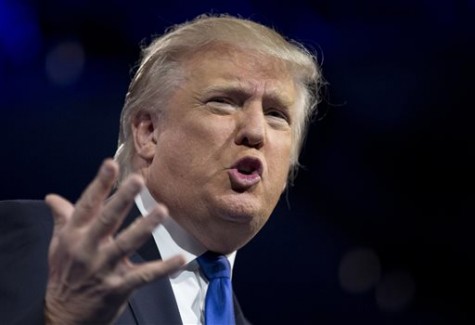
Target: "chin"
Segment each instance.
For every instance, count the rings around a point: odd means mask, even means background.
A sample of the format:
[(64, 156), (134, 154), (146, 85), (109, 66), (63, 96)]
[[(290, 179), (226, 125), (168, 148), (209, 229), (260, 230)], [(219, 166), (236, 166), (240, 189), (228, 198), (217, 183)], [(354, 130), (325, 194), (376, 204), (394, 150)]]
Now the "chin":
[(264, 213), (261, 200), (249, 193), (242, 193), (238, 194), (234, 193), (233, 194), (224, 196), (218, 199), (215, 205), (219, 217), (226, 221), (247, 224), (254, 223), (261, 219), (268, 219), (263, 217), (265, 213)]
[(202, 242), (207, 249), (216, 252), (224, 254), (228, 254), (233, 252), (239, 249), (245, 245), (254, 237), (257, 232), (242, 231), (242, 232), (236, 229), (232, 229), (231, 231), (222, 231), (218, 233), (214, 236), (210, 233)]
[(217, 252), (227, 254), (239, 249), (250, 241), (255, 236), (265, 223), (267, 219), (246, 213), (235, 213), (230, 214), (228, 210), (228, 213), (215, 215), (212, 221), (208, 223), (207, 228), (200, 228), (200, 242), (208, 249)]
[(208, 249), (224, 253), (228, 253), (237, 250), (249, 242), (265, 224), (269, 218), (270, 213), (267, 209), (263, 208), (263, 204), (261, 199), (249, 193), (243, 193), (238, 195), (234, 194), (215, 197), (207, 201), (209, 207), (214, 207), (208, 210), (209, 223), (207, 224), (206, 229), (200, 229), (202, 234), (201, 241)]

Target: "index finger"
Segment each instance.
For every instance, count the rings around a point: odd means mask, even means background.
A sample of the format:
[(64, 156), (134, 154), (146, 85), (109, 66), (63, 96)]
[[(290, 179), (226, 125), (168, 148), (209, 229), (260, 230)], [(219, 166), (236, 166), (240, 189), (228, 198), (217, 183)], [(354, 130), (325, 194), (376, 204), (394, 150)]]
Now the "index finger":
[(111, 190), (115, 180), (118, 174), (119, 168), (117, 163), (111, 159), (106, 159), (102, 164), (96, 176), (82, 194), (76, 204), (72, 222), (73, 226), (81, 226), (93, 219), (101, 209), (104, 201), (108, 196)]
[(131, 207), (133, 205), (134, 199), (144, 185), (142, 177), (138, 175), (130, 175), (121, 185), (119, 189), (104, 206), (102, 210), (90, 224), (90, 230), (88, 233), (88, 238), (90, 238), (92, 243), (94, 243), (106, 236), (111, 235), (119, 228)]

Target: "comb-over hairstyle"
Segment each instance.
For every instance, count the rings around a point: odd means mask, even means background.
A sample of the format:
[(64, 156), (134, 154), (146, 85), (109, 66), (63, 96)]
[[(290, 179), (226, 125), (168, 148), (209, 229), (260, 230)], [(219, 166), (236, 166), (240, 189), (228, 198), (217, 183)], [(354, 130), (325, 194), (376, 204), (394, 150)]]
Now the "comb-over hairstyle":
[(308, 127), (309, 121), (316, 110), (322, 78), (315, 56), (300, 44), (295, 41), (287, 39), (273, 29), (250, 20), (226, 15), (201, 15), (191, 21), (176, 25), (167, 30), (162, 36), (156, 38), (147, 46), (142, 49), (141, 59), (135, 74), (129, 86), (120, 120), (120, 130), (118, 142), (118, 148), (114, 158), (119, 162), (121, 172), (120, 181), (133, 171), (133, 159), (135, 155), (135, 150), (132, 132), (133, 119), (141, 114), (149, 114), (155, 118), (160, 120), (160, 115), (167, 106), (167, 102), (173, 90), (184, 78), (184, 61), (198, 52), (219, 44), (223, 44), (238, 49), (252, 51), (258, 55), (276, 58), (286, 65), (297, 84), (300, 96), (297, 111), (296, 122), (292, 127), (293, 144), (289, 179), (291, 183), (299, 166), (298, 158)]

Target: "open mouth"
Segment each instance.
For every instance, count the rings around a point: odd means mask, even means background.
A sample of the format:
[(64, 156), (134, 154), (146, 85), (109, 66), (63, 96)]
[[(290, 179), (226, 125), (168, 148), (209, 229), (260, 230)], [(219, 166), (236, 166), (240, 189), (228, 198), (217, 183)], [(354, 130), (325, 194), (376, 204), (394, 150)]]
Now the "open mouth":
[(259, 159), (251, 157), (246, 157), (239, 160), (230, 168), (229, 173), (232, 188), (237, 191), (243, 191), (248, 189), (256, 184), (261, 181), (261, 177), (263, 172), (263, 165)]
[(240, 167), (238, 167), (237, 170), (241, 173), (246, 175), (250, 175), (256, 172), (257, 170), (256, 168)]
[(233, 168), (237, 169), (238, 172), (242, 174), (247, 175), (257, 174), (258, 176), (262, 176), (262, 171), (263, 169), (261, 161), (256, 158), (246, 157), (242, 159), (241, 159), (233, 165)]

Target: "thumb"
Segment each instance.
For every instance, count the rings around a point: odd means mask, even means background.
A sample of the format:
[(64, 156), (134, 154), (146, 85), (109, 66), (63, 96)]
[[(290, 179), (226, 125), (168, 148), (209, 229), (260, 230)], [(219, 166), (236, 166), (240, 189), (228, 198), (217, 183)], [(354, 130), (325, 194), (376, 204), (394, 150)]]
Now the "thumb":
[(71, 217), (74, 211), (74, 206), (68, 201), (62, 197), (58, 195), (54, 194), (48, 194), (45, 198), (45, 202), (51, 209), (54, 220), (54, 227), (55, 231), (56, 231), (63, 227), (68, 221)]

